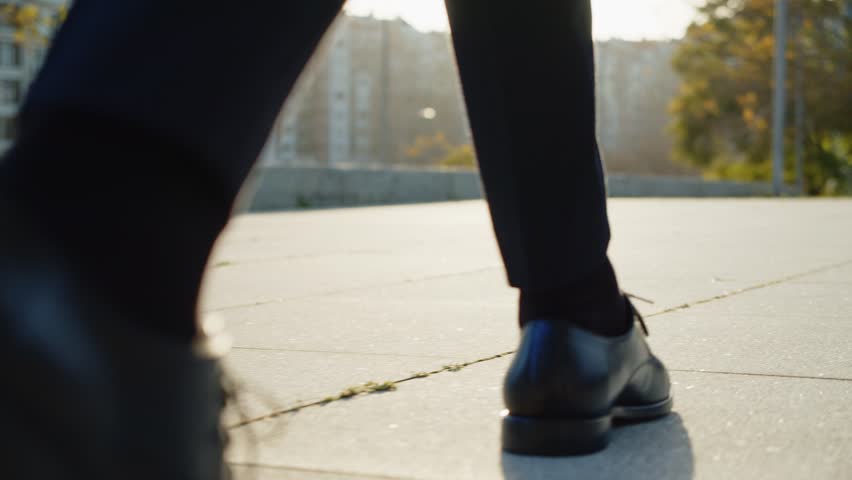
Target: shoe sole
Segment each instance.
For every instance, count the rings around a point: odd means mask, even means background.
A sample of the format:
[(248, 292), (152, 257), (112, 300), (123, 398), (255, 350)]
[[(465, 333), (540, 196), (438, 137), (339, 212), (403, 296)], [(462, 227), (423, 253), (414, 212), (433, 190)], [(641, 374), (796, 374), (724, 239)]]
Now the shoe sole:
[(505, 452), (525, 455), (561, 456), (590, 454), (602, 450), (607, 446), (613, 424), (620, 422), (631, 423), (647, 421), (665, 416), (671, 411), (673, 402), (671, 396), (665, 400), (652, 404), (636, 406), (615, 406), (609, 414), (598, 418), (582, 419), (526, 417), (508, 414), (502, 418), (502, 444)]

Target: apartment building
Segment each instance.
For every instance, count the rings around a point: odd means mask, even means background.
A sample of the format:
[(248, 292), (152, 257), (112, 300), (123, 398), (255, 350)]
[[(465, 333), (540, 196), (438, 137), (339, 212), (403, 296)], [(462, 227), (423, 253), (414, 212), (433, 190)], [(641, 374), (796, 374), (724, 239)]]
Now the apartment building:
[(272, 135), (269, 150), (275, 153), (265, 156), (266, 164), (345, 166), (384, 166), (411, 163), (404, 156), (405, 149), (422, 136), (432, 136), (440, 132), (453, 144), (470, 143), (470, 137), (460, 87), (448, 32), (420, 32), (403, 21), (341, 15), (332, 25), (287, 101)]
[(598, 138), (609, 170), (634, 173), (663, 174), (683, 174), (687, 169), (671, 163), (672, 138), (667, 131), (671, 120), (668, 107), (678, 90), (681, 81), (670, 63), (677, 46), (676, 41), (637, 41), (610, 40), (596, 43), (597, 77), (597, 122)]
[[(267, 164), (333, 166), (425, 166), (403, 152), (419, 138), (442, 133), (450, 144), (470, 144), (471, 139), (449, 34), (445, 32), (420, 32), (403, 21), (341, 15), (330, 29), (287, 102), (273, 134)], [(680, 83), (670, 64), (676, 42), (638, 42), (611, 40), (597, 43), (597, 98), (599, 139), (610, 170), (643, 173), (678, 174), (686, 170), (670, 162), (671, 140), (666, 130), (670, 120), (667, 108)]]
[[(22, 41), (17, 35), (18, 29), (0, 16), (0, 154), (10, 147), (16, 132), (16, 118), (27, 89), (34, 78), (43, 60), (46, 49), (42, 40), (29, 39)], [(27, 2), (15, 1), (0, 1), (0, 7), (19, 5), (26, 3), (40, 8), (43, 15), (54, 15), (60, 6), (71, 2), (64, 0), (32, 0)], [(42, 35), (47, 36), (51, 33), (44, 31)]]
[(18, 43), (15, 39), (15, 30), (13, 26), (0, 24), (0, 152), (5, 151), (10, 146), (16, 130), (16, 117), (24, 95), (28, 86), (31, 82), (42, 60), (43, 53), (42, 49)]

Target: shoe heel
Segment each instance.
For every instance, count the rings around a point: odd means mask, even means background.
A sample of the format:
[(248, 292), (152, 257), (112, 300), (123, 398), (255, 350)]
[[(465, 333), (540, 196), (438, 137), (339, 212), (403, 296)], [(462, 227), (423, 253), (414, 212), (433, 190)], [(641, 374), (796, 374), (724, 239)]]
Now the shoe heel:
[(502, 442), (503, 450), (514, 454), (555, 456), (566, 455), (580, 455), (592, 453), (601, 450), (607, 446), (612, 423), (611, 415), (589, 419), (569, 419), (528, 417), (505, 415), (502, 422)]

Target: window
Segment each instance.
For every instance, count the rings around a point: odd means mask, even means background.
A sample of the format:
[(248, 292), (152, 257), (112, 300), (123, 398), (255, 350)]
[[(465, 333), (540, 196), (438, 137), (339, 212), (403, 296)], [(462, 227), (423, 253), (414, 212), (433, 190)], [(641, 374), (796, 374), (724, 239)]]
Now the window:
[(9, 67), (16, 67), (21, 65), (21, 53), (20, 46), (10, 42), (0, 42), (0, 66)]
[(15, 80), (0, 80), (0, 104), (11, 105), (17, 105), (20, 100), (20, 83)]

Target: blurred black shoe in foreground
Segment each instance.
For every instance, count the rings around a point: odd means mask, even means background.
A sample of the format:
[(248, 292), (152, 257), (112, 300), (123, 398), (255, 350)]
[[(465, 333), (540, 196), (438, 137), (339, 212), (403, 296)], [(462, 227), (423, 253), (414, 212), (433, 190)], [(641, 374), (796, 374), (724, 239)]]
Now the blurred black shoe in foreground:
[(226, 398), (218, 360), (228, 347), (222, 336), (202, 334), (192, 344), (158, 336), (128, 320), (136, 313), (118, 308), (84, 284), (63, 259), (60, 246), (53, 246), (7, 209), (0, 218), (0, 380), (4, 392), (0, 397), (0, 419), (6, 444), (0, 451), (3, 478), (18, 479), (84, 480), (145, 479), (223, 480), (229, 478), (222, 458), (226, 439), (219, 420)]

